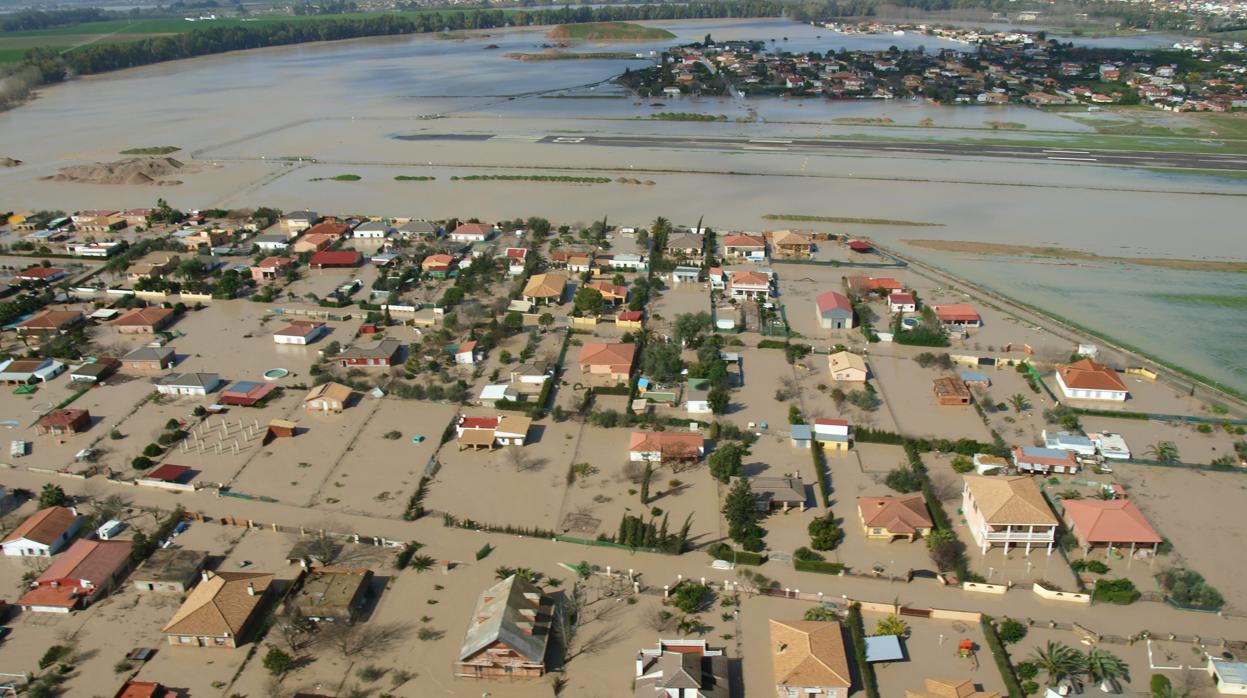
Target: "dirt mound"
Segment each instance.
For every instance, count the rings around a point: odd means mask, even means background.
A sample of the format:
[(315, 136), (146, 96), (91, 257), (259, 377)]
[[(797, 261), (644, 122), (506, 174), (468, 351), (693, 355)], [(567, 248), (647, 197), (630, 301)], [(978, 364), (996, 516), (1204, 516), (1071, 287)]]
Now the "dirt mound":
[(189, 165), (170, 157), (137, 157), (125, 159), (110, 163), (99, 163), (71, 166), (63, 168), (55, 175), (41, 178), (45, 180), (78, 183), (148, 186), (156, 185), (169, 186), (181, 184), (180, 180), (170, 179), (171, 175), (192, 173), (199, 170), (198, 166)]
[(19, 166), (19, 165), (23, 164), (21, 160), (19, 160), (7, 157), (0, 157), (0, 167), (6, 168)]

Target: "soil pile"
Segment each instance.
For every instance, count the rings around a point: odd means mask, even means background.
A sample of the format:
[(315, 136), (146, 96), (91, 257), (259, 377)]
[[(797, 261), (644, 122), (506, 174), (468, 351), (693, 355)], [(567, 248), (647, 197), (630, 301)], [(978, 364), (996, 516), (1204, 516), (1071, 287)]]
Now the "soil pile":
[(55, 175), (42, 178), (51, 181), (97, 184), (128, 185), (147, 185), (170, 186), (181, 184), (181, 180), (169, 178), (175, 175), (191, 173), (198, 171), (198, 166), (189, 165), (170, 157), (138, 157), (125, 159), (110, 163), (97, 163), (86, 165), (76, 165), (63, 168)]
[(7, 157), (0, 157), (0, 167), (6, 168), (18, 166), (22, 164), (22, 161), (15, 159)]

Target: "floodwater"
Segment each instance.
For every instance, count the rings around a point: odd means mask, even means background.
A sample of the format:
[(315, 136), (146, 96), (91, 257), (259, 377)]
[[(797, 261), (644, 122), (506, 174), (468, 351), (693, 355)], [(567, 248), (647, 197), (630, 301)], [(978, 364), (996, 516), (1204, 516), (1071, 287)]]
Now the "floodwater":
[[(24, 107), (0, 115), (0, 154), (27, 162), (0, 172), (0, 209), (150, 206), (160, 196), (181, 207), (266, 205), (375, 215), (508, 217), (539, 215), (570, 223), (609, 217), (620, 224), (643, 224), (659, 214), (690, 225), (702, 217), (715, 228), (755, 230), (782, 225), (762, 219), (768, 212), (942, 222), (939, 228), (826, 227), (894, 243), (907, 236), (1056, 245), (1113, 255), (1247, 260), (1247, 237), (1237, 234), (1246, 210), (1247, 181), (1056, 163), (917, 157), (904, 153), (810, 155), (775, 149), (728, 152), (540, 144), (540, 136), (584, 133), (788, 137), (911, 136), (925, 118), (935, 126), (919, 130), (929, 137), (983, 136), (984, 121), (1018, 121), (1030, 130), (1086, 132), (1089, 127), (1056, 114), (1023, 108), (942, 108), (911, 101), (744, 100), (710, 99), (636, 100), (604, 82), (626, 69), (651, 65), (650, 51), (703, 38), (759, 38), (799, 50), (941, 45), (928, 36), (845, 36), (781, 20), (662, 22), (678, 36), (671, 42), (625, 44), (640, 60), (519, 62), (503, 54), (542, 50), (543, 29), (505, 30), (458, 41), (425, 36), (379, 38), (228, 54), (135, 69), (55, 86)], [(1060, 266), (1023, 260), (963, 257), (908, 250), (955, 272), (1245, 391), (1247, 376), (1233, 349), (1244, 341), (1242, 321), (1221, 305), (1157, 297), (1151, 288), (1191, 295), (1244, 294), (1243, 275), (1184, 272), (1119, 265)], [(178, 145), (177, 157), (209, 166), (173, 187), (103, 186), (39, 181), (64, 165), (115, 160), (123, 148)], [(655, 183), (586, 186), (508, 182), (451, 182), (452, 174), (534, 172), (581, 174), (587, 168)], [(726, 122), (654, 122), (649, 115), (661, 111), (724, 114)], [(489, 134), (478, 141), (402, 141), (394, 137), (411, 134)], [(909, 128), (845, 124), (834, 120), (884, 118)], [(347, 172), (363, 176), (359, 183), (308, 180)], [(434, 182), (396, 182), (397, 174), (434, 175)], [(577, 50), (621, 50), (621, 45), (586, 44)]]

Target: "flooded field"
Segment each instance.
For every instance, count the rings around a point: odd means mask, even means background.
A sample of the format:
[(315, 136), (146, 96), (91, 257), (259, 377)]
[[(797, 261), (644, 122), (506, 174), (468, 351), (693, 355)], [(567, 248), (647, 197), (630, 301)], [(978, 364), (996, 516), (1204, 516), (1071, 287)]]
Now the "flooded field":
[[(689, 225), (701, 217), (714, 228), (753, 230), (800, 225), (762, 219), (772, 213), (901, 219), (942, 224), (933, 228), (805, 224), (872, 238), (1245, 391), (1247, 374), (1233, 349), (1245, 339), (1233, 307), (1208, 298), (1244, 294), (1242, 275), (1015, 258), (964, 256), (903, 247), (899, 240), (914, 237), (1061, 246), (1105, 255), (1247, 260), (1247, 238), (1226, 235), (1242, 217), (1247, 181), (1065, 163), (844, 151), (816, 155), (765, 148), (731, 151), (576, 145), (577, 134), (748, 137), (899, 138), (980, 139), (989, 120), (1025, 124), (1023, 132), (990, 132), (990, 138), (1055, 139), (1093, 132), (1092, 126), (1059, 113), (1017, 107), (943, 108), (910, 101), (743, 100), (678, 98), (669, 102), (636, 100), (605, 81), (627, 68), (645, 67), (669, 42), (626, 44), (636, 60), (525, 62), (505, 58), (506, 52), (541, 50), (543, 29), (505, 30), (451, 41), (430, 36), (390, 37), (235, 53), (114, 73), (50, 88), (25, 107), (0, 114), (0, 155), (27, 163), (0, 171), (0, 192), (8, 209), (150, 206), (158, 196), (184, 208), (263, 205), (379, 215), (503, 217), (541, 215), (569, 223), (608, 216), (622, 224), (643, 224), (659, 214)], [(704, 38), (756, 38), (786, 50), (962, 47), (921, 35), (845, 35), (780, 20), (661, 22), (681, 43)], [(99, 185), (39, 180), (65, 166), (117, 160), (123, 148), (176, 145), (175, 158), (204, 167), (175, 186)], [(451, 181), (468, 174), (520, 174), (542, 173), (636, 178), (654, 185)], [(654, 121), (649, 116), (661, 110), (723, 115), (716, 123)], [(466, 140), (395, 140), (412, 135), (470, 137)], [(884, 119), (894, 126), (851, 125), (845, 119)], [(359, 174), (359, 182), (317, 181), (344, 173)], [(395, 181), (396, 175), (424, 175), (434, 181)], [(549, 135), (570, 139), (562, 145), (539, 141)]]

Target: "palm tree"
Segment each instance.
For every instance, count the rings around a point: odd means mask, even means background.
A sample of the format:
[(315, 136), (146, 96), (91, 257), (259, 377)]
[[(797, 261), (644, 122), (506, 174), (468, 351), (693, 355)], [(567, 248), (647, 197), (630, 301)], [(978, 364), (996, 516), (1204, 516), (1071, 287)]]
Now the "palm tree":
[(1077, 650), (1061, 643), (1048, 641), (1045, 647), (1036, 649), (1032, 655), (1031, 661), (1039, 667), (1047, 676), (1047, 682), (1049, 686), (1054, 686), (1067, 679), (1074, 679), (1083, 672), (1084, 658)]
[(434, 559), (427, 555), (416, 555), (409, 562), (408, 567), (418, 572), (422, 572), (431, 568), (434, 564)]
[(1121, 680), (1128, 680), (1128, 666), (1112, 653), (1099, 648), (1092, 648), (1088, 652), (1084, 661), (1084, 672), (1091, 683), (1099, 684)]
[(1151, 445), (1146, 449), (1145, 454), (1155, 460), (1164, 463), (1170, 463), (1178, 461), (1178, 450), (1175, 444), (1170, 441), (1160, 441)]
[(1015, 412), (1019, 413), (1030, 408), (1030, 404), (1027, 398), (1020, 393), (1011, 395), (1009, 399), (1009, 404), (1013, 407)]
[(498, 566), (495, 571), (495, 578), (499, 580), (504, 580), (516, 574), (516, 569), (504, 566)]

